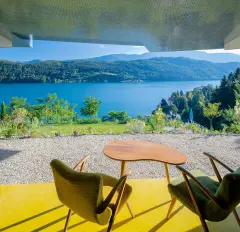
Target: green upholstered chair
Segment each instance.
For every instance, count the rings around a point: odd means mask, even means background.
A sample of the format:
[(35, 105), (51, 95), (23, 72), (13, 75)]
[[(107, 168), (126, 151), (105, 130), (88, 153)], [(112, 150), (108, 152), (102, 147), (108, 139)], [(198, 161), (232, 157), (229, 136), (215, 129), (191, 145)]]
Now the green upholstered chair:
[[(58, 197), (62, 204), (69, 208), (64, 230), (67, 231), (69, 220), (73, 212), (87, 220), (102, 225), (109, 224), (107, 231), (111, 231), (116, 214), (127, 201), (133, 189), (126, 182), (128, 174), (123, 175), (119, 180), (113, 177), (100, 173), (88, 173), (82, 172), (87, 157), (85, 157), (72, 169), (67, 166), (59, 160), (52, 160), (50, 164), (52, 169), (54, 179)], [(103, 191), (103, 186), (108, 186), (113, 187), (108, 196), (104, 200)], [(113, 204), (112, 201), (115, 194), (117, 194), (117, 199)], [(80, 167), (80, 172), (76, 171)]]
[[(240, 221), (237, 213), (235, 209), (240, 202), (240, 168), (235, 171), (230, 168), (226, 165), (210, 154), (204, 152), (204, 155), (208, 156), (217, 177), (219, 181), (216, 181), (200, 171), (191, 171), (189, 172), (182, 167), (177, 165), (177, 167), (182, 173), (182, 177), (174, 180), (169, 183), (168, 187), (169, 191), (172, 196), (172, 200), (168, 212), (167, 217), (168, 219), (177, 199), (185, 206), (193, 212), (197, 214), (200, 218), (203, 228), (205, 232), (209, 231), (205, 220), (214, 221), (221, 221), (227, 218), (232, 211), (240, 227)], [(216, 166), (214, 161), (226, 168), (230, 173), (226, 175), (222, 178)]]

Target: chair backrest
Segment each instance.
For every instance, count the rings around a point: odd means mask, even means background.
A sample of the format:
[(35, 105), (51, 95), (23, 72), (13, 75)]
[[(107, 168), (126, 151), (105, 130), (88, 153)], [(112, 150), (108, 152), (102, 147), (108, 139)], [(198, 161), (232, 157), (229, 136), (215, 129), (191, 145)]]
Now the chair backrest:
[(224, 176), (222, 181), (215, 195), (219, 200), (223, 207), (230, 212), (239, 204), (240, 200), (240, 168), (235, 171)]
[(239, 204), (240, 200), (240, 168), (236, 171), (228, 174), (223, 177), (222, 181), (217, 190), (215, 194), (215, 196), (218, 200), (219, 206), (218, 206), (211, 200), (210, 199), (207, 205), (203, 210), (203, 214), (205, 218), (206, 219), (210, 221), (221, 221), (227, 218), (234, 208)]
[(66, 206), (77, 214), (81, 217), (89, 221), (96, 222), (98, 221), (96, 213), (98, 207), (103, 200), (103, 196), (102, 192), (103, 186), (102, 179), (98, 174), (79, 172), (75, 171), (67, 166), (59, 160), (53, 160), (50, 164), (52, 169), (56, 188), (59, 200)]

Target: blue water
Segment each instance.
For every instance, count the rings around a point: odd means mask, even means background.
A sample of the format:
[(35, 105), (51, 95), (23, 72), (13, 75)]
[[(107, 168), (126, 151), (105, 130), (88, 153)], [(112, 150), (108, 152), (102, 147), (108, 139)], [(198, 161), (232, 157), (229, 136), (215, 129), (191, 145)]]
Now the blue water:
[(99, 117), (111, 110), (121, 111), (122, 110), (127, 110), (128, 114), (133, 116), (139, 114), (145, 115), (150, 114), (152, 110), (156, 108), (162, 98), (168, 99), (172, 92), (179, 90), (185, 92), (193, 89), (193, 88), (210, 84), (214, 86), (219, 85), (220, 81), (187, 81), (185, 82), (165, 82), (143, 83), (95, 83), (73, 84), (0, 84), (0, 101), (4, 101), (8, 104), (13, 96), (15, 96), (27, 98), (27, 101), (31, 103), (36, 103), (36, 98), (43, 97), (50, 93), (56, 93), (61, 98), (67, 99), (71, 103), (79, 104), (76, 110), (78, 111), (82, 105), (83, 99), (88, 96), (94, 96), (102, 101), (101, 107), (99, 113)]

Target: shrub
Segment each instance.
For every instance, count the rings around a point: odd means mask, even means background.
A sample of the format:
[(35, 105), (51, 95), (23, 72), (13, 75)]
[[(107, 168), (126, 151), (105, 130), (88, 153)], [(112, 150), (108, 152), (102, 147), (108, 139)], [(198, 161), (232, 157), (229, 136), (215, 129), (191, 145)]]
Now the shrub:
[(108, 121), (119, 123), (128, 123), (126, 122), (132, 118), (129, 115), (128, 117), (127, 111), (116, 111), (112, 110), (108, 112), (108, 115), (104, 115), (102, 118), (102, 120), (103, 122)]
[(60, 135), (61, 137), (61, 133), (59, 132), (55, 132), (55, 136), (59, 137)]
[(154, 114), (148, 119), (148, 121), (151, 126), (153, 130), (154, 131), (158, 133), (162, 133), (163, 131), (163, 129), (166, 123), (166, 118), (167, 118), (165, 114), (163, 113), (162, 108), (159, 107), (155, 112), (154, 110)]
[(136, 119), (133, 119), (127, 122), (127, 127), (130, 132), (135, 133), (144, 133), (145, 123), (144, 121)]
[(33, 117), (31, 124), (31, 128), (34, 129), (38, 129), (40, 126), (40, 122), (37, 117)]
[(24, 121), (26, 116), (27, 116), (28, 111), (24, 108), (18, 108), (12, 111), (12, 118), (14, 122), (18, 125), (23, 124)]
[(186, 125), (186, 129), (191, 130), (194, 134), (198, 133), (202, 133), (203, 130), (202, 129), (200, 125), (195, 123), (190, 123)]
[(77, 136), (75, 137), (79, 136), (79, 132), (76, 130), (74, 130), (73, 135), (73, 136)]
[(175, 120), (170, 120), (167, 125), (174, 128), (180, 128), (184, 126), (184, 124), (181, 120), (173, 119)]
[(223, 132), (226, 133), (226, 132), (229, 133), (233, 133), (240, 134), (240, 124), (238, 123), (232, 123), (230, 126), (226, 127), (224, 127)]
[(18, 130), (16, 125), (11, 121), (6, 121), (4, 120), (0, 122), (0, 135), (6, 137), (10, 137), (19, 135), (18, 134)]
[(77, 119), (77, 122), (80, 124), (97, 124), (102, 122), (100, 118), (96, 117), (88, 118), (90, 117), (83, 118), (85, 117), (81, 117)]

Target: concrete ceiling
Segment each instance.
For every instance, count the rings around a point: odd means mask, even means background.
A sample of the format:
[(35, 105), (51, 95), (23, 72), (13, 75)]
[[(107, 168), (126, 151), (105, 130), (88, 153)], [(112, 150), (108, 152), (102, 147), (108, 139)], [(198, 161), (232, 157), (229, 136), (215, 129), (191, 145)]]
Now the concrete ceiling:
[(156, 52), (163, 51), (192, 50), (225, 48), (226, 49), (240, 49), (240, 0), (0, 0), (0, 47), (31, 46), (31, 39), (42, 40), (64, 41), (109, 44), (132, 45), (139, 45), (146, 46), (147, 50)]

